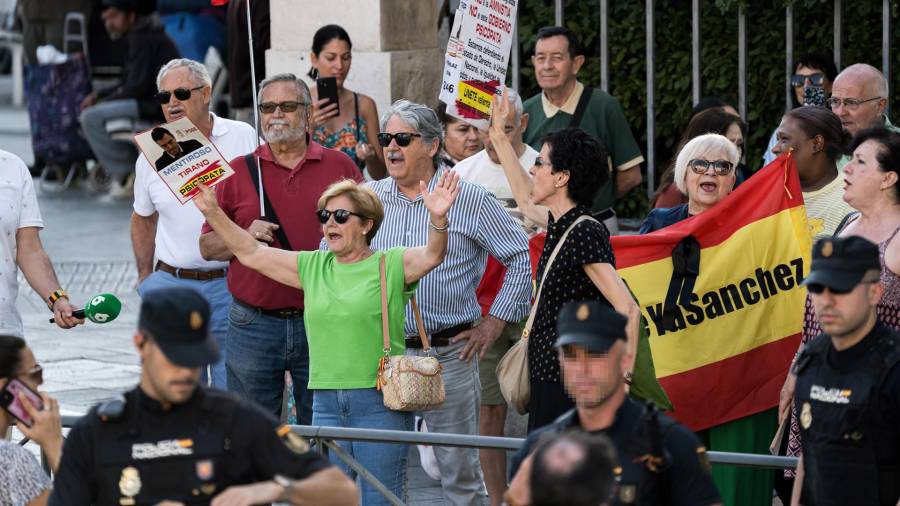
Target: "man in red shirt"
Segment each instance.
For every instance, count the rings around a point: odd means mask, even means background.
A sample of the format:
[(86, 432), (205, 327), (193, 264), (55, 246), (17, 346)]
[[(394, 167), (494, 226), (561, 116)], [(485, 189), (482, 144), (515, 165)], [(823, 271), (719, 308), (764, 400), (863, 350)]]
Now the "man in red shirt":
[[(328, 149), (310, 140), (308, 132), (311, 98), (307, 85), (292, 74), (280, 74), (262, 81), (259, 92), (262, 134), (267, 142), (250, 155), (231, 160), (236, 174), (216, 187), (219, 205), (233, 221), (270, 246), (293, 250), (317, 250), (323, 235), (314, 214), (319, 197), (332, 183), (345, 179), (360, 181), (360, 173), (349, 157), (339, 151)], [(227, 260), (231, 262), (227, 277), (228, 287), (234, 300), (230, 309), (226, 359), (228, 389), (261, 405), (276, 416), (280, 416), (285, 371), (291, 372), (299, 424), (310, 424), (312, 414), (312, 395), (307, 390), (309, 364), (307, 342), (303, 320), (303, 295), (301, 291), (278, 283), (243, 266), (232, 255), (208, 224), (204, 224), (200, 241), (201, 255), (208, 260)], [(263, 189), (266, 213), (260, 218), (260, 184)], [(256, 163), (261, 163), (261, 171), (257, 174)]]

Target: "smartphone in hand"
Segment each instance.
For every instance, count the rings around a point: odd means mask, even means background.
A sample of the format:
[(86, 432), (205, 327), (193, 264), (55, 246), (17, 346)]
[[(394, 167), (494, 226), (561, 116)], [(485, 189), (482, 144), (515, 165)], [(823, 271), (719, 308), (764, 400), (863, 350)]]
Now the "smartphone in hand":
[(43, 409), (43, 401), (40, 395), (20, 380), (16, 378), (11, 378), (0, 392), (0, 406), (17, 420), (21, 422), (28, 427), (33, 426), (33, 420), (28, 414), (21, 402), (19, 398), (19, 392), (24, 393), (27, 398), (35, 409), (39, 410)]
[(335, 77), (321, 77), (316, 79), (317, 93), (319, 100), (327, 98), (330, 102), (322, 107), (326, 107), (332, 103), (337, 104), (336, 115), (340, 116), (340, 108), (338, 96), (338, 91), (336, 79)]

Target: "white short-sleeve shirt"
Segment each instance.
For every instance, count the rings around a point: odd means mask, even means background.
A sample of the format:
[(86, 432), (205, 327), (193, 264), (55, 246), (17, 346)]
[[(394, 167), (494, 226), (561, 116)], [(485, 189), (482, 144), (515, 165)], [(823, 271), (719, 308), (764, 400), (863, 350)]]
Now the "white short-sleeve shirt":
[(44, 228), (31, 176), (25, 163), (17, 156), (6, 151), (0, 150), (0, 334), (24, 337), (21, 318), (15, 306), (18, 292), (16, 255), (17, 249), (16, 237), (18, 229), (28, 227)]
[[(136, 162), (136, 173), (133, 208), (136, 214), (146, 217), (151, 216), (155, 211), (159, 213), (155, 242), (156, 258), (175, 268), (203, 270), (215, 270), (225, 268), (229, 262), (207, 261), (202, 258), (199, 248), (199, 239), (204, 219), (201, 213), (192, 202), (181, 205), (144, 156), (140, 155)], [(213, 113), (213, 126), (210, 139), (226, 161), (251, 152), (257, 148), (257, 138), (255, 129), (246, 123), (217, 117)]]
[[(510, 185), (501, 165), (493, 162), (488, 155), (486, 150), (483, 150), (457, 163), (453, 168), (463, 180), (480, 185), (492, 193), (500, 204), (518, 223), (522, 224), (525, 230), (529, 235), (535, 231), (534, 225), (523, 216), (516, 203)], [(525, 143), (525, 150), (519, 158), (519, 162), (526, 174), (533, 165), (540, 153)]]

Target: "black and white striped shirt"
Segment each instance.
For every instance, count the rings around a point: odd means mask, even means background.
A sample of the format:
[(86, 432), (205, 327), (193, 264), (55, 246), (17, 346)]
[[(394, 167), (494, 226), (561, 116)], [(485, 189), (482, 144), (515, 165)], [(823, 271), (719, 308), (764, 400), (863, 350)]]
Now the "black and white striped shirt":
[[(529, 312), (532, 283), (527, 238), (522, 229), (500, 206), (492, 195), (481, 187), (461, 180), (461, 190), (448, 215), (450, 225), (447, 254), (442, 264), (421, 279), (416, 294), (426, 332), (431, 334), (441, 330), (480, 318), (481, 312), (475, 292), (484, 271), (488, 252), (507, 268), (502, 288), (489, 311), (492, 316), (508, 322), (519, 322)], [(368, 183), (382, 201), (385, 213), (384, 219), (371, 245), (373, 250), (385, 250), (395, 246), (416, 247), (426, 245), (429, 228), (429, 214), (420, 195), (411, 201), (399, 191), (394, 179), (389, 177), (382, 180)], [(410, 304), (407, 308), (405, 331), (407, 335), (416, 335), (415, 322)], [(433, 189), (445, 168), (441, 167), (428, 184), (429, 191)]]

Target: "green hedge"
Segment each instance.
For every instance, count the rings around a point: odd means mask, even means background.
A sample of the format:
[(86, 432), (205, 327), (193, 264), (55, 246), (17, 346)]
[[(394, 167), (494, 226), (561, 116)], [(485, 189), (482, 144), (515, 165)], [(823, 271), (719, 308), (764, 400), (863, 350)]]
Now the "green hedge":
[[(759, 168), (768, 139), (784, 111), (785, 5), (794, 5), (794, 55), (815, 51), (830, 54), (833, 46), (833, 2), (821, 0), (701, 0), (701, 96), (717, 95), (738, 107), (738, 6), (747, 8), (747, 115), (749, 134), (746, 144), (747, 162), (751, 169)], [(658, 177), (669, 160), (692, 109), (691, 80), (691, 2), (687, 0), (656, 1), (655, 59), (656, 167)], [(646, 124), (645, 2), (640, 0), (609, 0), (609, 63), (610, 93), (620, 101), (644, 153), (647, 145)], [(844, 0), (843, 5), (843, 29), (842, 62), (844, 66), (864, 61), (881, 69), (881, 0)], [(587, 60), (579, 78), (599, 88), (600, 81), (599, 34), (599, 0), (564, 0), (565, 25), (578, 34), (587, 50)], [(530, 62), (534, 46), (534, 33), (542, 26), (554, 24), (553, 0), (522, 0), (519, 9), (519, 39), (522, 61), (520, 90), (525, 98), (539, 92)], [(617, 205), (621, 215), (641, 218), (646, 212), (646, 191), (635, 191)], [(900, 50), (894, 47), (891, 61), (891, 90), (900, 89)], [(900, 19), (897, 2), (892, 2), (891, 23), (893, 40), (900, 38)], [(892, 93), (891, 108), (900, 105), (897, 93)]]

